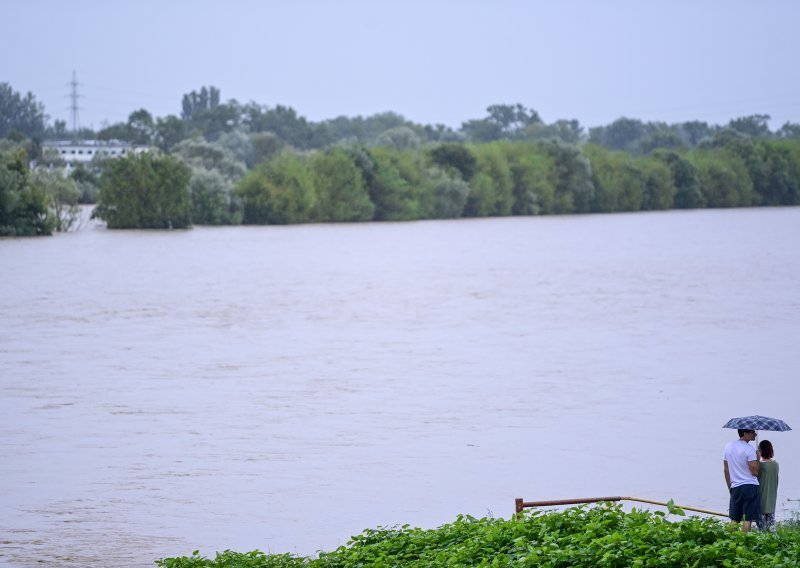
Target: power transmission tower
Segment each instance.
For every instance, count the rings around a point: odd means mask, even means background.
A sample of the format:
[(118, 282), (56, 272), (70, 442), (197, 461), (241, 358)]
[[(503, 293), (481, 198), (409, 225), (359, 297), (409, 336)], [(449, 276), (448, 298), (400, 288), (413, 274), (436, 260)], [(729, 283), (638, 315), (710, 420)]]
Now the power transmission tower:
[(75, 71), (73, 69), (72, 76), (72, 80), (69, 84), (71, 88), (70, 99), (71, 97), (71, 104), (70, 108), (72, 121), (72, 128), (73, 138), (77, 138), (79, 126), (79, 112), (80, 108), (78, 105), (78, 100), (80, 96), (78, 93), (78, 84)]

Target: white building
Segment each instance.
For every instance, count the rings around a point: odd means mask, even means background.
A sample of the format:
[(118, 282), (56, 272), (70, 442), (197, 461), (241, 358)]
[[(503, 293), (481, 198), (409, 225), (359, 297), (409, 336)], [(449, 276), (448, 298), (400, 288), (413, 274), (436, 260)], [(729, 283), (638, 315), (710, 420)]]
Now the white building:
[(93, 140), (85, 140), (81, 141), (43, 141), (42, 146), (43, 164), (51, 165), (56, 156), (65, 162), (68, 170), (78, 163), (88, 163), (97, 157), (104, 158), (124, 157), (131, 154), (140, 153), (149, 149), (145, 146), (136, 146), (129, 143), (116, 140), (107, 141)]

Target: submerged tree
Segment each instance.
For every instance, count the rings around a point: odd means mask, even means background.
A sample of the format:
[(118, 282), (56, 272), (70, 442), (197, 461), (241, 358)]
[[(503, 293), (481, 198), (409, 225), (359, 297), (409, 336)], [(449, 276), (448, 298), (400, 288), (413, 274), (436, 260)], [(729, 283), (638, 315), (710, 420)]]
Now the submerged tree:
[(351, 221), (368, 221), (373, 219), (375, 207), (370, 200), (360, 171), (346, 151), (340, 148), (334, 148), (326, 152), (315, 154), (310, 160), (310, 167), (314, 177), (316, 200), (316, 220), (328, 222)]
[(190, 172), (188, 166), (172, 156), (157, 156), (148, 152), (108, 161), (103, 175), (98, 200), (93, 216), (105, 220), (109, 228), (117, 229), (145, 228), (150, 229), (188, 228), (192, 223), (192, 204), (189, 190)]
[(235, 191), (243, 203), (243, 224), (279, 224), (302, 223), (311, 221), (315, 203), (315, 197), (313, 177), (311, 173), (298, 156), (287, 152), (280, 155), (274, 159), (262, 163), (245, 175), (236, 185)]
[(555, 190), (553, 213), (589, 213), (595, 189), (592, 179), (592, 168), (589, 160), (578, 147), (554, 141), (540, 143), (540, 147), (553, 161), (553, 183)]
[(71, 177), (65, 176), (59, 171), (35, 170), (30, 177), (30, 183), (46, 195), (49, 212), (53, 229), (60, 232), (67, 232), (77, 227), (80, 217), (80, 209), (78, 205), (81, 195), (76, 183)]
[(469, 184), (458, 175), (444, 170), (439, 167), (431, 167), (426, 171), (425, 182), (428, 187), (428, 192), (432, 195), (433, 201), (432, 217), (442, 219), (458, 218), (462, 216), (470, 190)]
[(0, 236), (25, 236), (48, 235), (52, 233), (55, 224), (49, 209), (49, 198), (42, 184), (33, 183), (27, 164), (27, 152), (24, 147), (14, 147), (7, 149), (0, 149)]
[(242, 210), (241, 199), (234, 193), (232, 182), (216, 170), (193, 167), (189, 186), (192, 200), (192, 223), (202, 225), (234, 225), (242, 222)]

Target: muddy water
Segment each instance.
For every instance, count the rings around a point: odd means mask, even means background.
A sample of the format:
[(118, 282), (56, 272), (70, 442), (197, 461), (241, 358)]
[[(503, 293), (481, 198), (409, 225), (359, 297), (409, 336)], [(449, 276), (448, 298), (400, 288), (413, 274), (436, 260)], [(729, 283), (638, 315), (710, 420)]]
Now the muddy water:
[[(720, 427), (731, 416), (756, 413), (781, 417), (800, 430), (797, 401), (800, 353), (800, 208), (784, 208), (415, 223), (278, 227), (198, 228), (182, 232), (117, 232), (94, 226), (51, 238), (0, 241), (0, 566), (149, 566), (158, 557), (231, 549), (311, 554), (339, 546), (365, 528), (398, 524), (435, 527), (461, 514), (510, 516), (516, 496), (529, 500), (626, 494), (722, 511), (727, 507), (720, 452), (732, 433)], [(800, 497), (800, 433), (769, 434), (782, 468), (778, 516), (789, 514)]]

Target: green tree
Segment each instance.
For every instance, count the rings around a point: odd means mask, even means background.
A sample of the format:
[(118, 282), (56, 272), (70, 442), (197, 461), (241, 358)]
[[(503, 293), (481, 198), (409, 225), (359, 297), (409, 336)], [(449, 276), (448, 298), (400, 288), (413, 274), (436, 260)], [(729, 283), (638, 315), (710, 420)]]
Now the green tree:
[(220, 103), (220, 90), (213, 86), (208, 87), (202, 86), (199, 91), (193, 91), (184, 95), (182, 99), (182, 119), (187, 120), (192, 119), (196, 113), (210, 110), (217, 107)]
[(51, 140), (65, 140), (69, 135), (66, 121), (57, 119), (51, 125), (47, 125), (45, 129), (44, 138)]
[(758, 148), (758, 153), (763, 165), (763, 177), (759, 186), (754, 186), (754, 190), (759, 193), (762, 205), (795, 205), (797, 201), (799, 178), (792, 172), (792, 153), (784, 141), (759, 140), (755, 143)]
[(351, 118), (341, 116), (323, 123), (325, 134), (324, 138), (330, 143), (338, 142), (349, 144), (375, 145), (380, 135), (395, 128), (406, 127), (413, 131), (415, 135), (421, 139), (425, 137), (425, 129), (419, 129), (400, 115), (392, 112), (385, 112), (366, 117), (359, 116)]
[(641, 206), (641, 210), (664, 210), (673, 208), (677, 191), (674, 182), (671, 169), (661, 160), (651, 156), (637, 159), (638, 166), (644, 178), (645, 188)]
[(232, 153), (235, 159), (249, 167), (251, 167), (253, 151), (253, 146), (251, 138), (248, 132), (243, 128), (238, 128), (222, 135), (217, 141), (218, 145), (227, 149)]
[(518, 103), (513, 105), (501, 104), (491, 105), (486, 109), (489, 115), (488, 120), (500, 125), (505, 134), (512, 134), (523, 129), (529, 125), (542, 122), (538, 113)]
[(501, 145), (509, 165), (512, 181), (513, 205), (511, 211), (513, 215), (531, 215), (553, 213), (555, 190), (553, 182), (554, 176), (554, 163), (541, 149), (539, 145), (523, 142), (509, 142)]
[(578, 120), (568, 120), (562, 119), (548, 125), (542, 122), (536, 122), (525, 127), (519, 134), (518, 138), (522, 140), (531, 141), (535, 141), (553, 139), (568, 144), (578, 144), (584, 139), (584, 130)]
[(94, 160), (99, 159), (99, 155), (96, 155), (92, 163), (88, 166), (82, 163), (76, 163), (69, 173), (69, 177), (74, 181), (79, 193), (79, 198), (78, 202), (82, 204), (91, 204), (96, 203), (100, 182), (100, 167), (95, 167)]
[(44, 106), (36, 100), (33, 94), (29, 92), (24, 96), (13, 90), (9, 83), (4, 82), (0, 84), (0, 138), (5, 137), (14, 131), (30, 138), (41, 138), (44, 133), (47, 118), (44, 111)]
[(156, 120), (155, 131), (155, 143), (163, 152), (169, 152), (176, 145), (187, 137), (189, 130), (188, 123), (174, 115), (170, 115)]
[(14, 145), (0, 149), (0, 236), (31, 236), (52, 234), (55, 223), (50, 211), (50, 204), (48, 196), (41, 184), (33, 183), (28, 168), (27, 152), (24, 146)]
[[(361, 116), (353, 117), (341, 116), (325, 121), (324, 127), (331, 141), (343, 142), (349, 144), (368, 144), (374, 142), (374, 137), (370, 138), (368, 131), (367, 121)], [(401, 121), (391, 125), (386, 129), (396, 126), (403, 125)]]
[(800, 124), (796, 123), (792, 123), (787, 121), (776, 133), (777, 138), (790, 139), (800, 139)]
[(501, 139), (503, 135), (502, 127), (498, 124), (485, 119), (474, 119), (462, 123), (461, 130), (469, 141), (476, 143), (482, 143), (489, 142)]
[(427, 213), (432, 214), (432, 211), (425, 211), (421, 199), (422, 183), (424, 166), (417, 151), (403, 151), (382, 147), (375, 147), (369, 150), (369, 161), (357, 158), (355, 162), (362, 170), (370, 198), (375, 206), (375, 220), (386, 221), (398, 221), (425, 218)]
[(696, 147), (704, 140), (713, 137), (715, 129), (709, 126), (706, 122), (698, 121), (689, 121), (675, 125), (676, 130), (690, 148)]
[(714, 208), (748, 206), (753, 204), (753, 183), (749, 176), (745, 165), (739, 156), (725, 148), (696, 150), (689, 156), (696, 169), (706, 206)]
[(737, 132), (751, 138), (769, 138), (771, 134), (768, 124), (771, 117), (767, 114), (757, 114), (733, 119), (729, 123), (727, 127)]
[(151, 115), (146, 109), (140, 109), (129, 114), (127, 125), (127, 136), (125, 139), (134, 144), (139, 145), (150, 145), (154, 140), (156, 135), (155, 124)]
[(248, 105), (244, 113), (244, 121), (252, 133), (259, 132), (272, 132), (282, 141), (298, 149), (304, 150), (322, 147), (332, 141), (328, 137), (328, 129), (323, 125), (310, 124), (304, 117), (298, 115), (293, 108), (279, 104), (274, 108), (260, 107), (256, 105)]
[(516, 137), (528, 127), (542, 122), (538, 113), (518, 103), (514, 105), (498, 104), (487, 107), (487, 118), (467, 121), (462, 124), (461, 129), (468, 139), (474, 142), (489, 142), (505, 138), (511, 139)]
[(786, 162), (790, 181), (779, 197), (781, 205), (800, 205), (800, 139), (784, 139), (773, 142), (776, 149)]
[(108, 161), (102, 176), (98, 202), (93, 215), (105, 221), (110, 229), (129, 229), (134, 228), (153, 229), (186, 228), (191, 226), (192, 201), (189, 190), (190, 172), (188, 166), (171, 156), (158, 156), (149, 152), (144, 152)]
[(457, 172), (463, 180), (469, 182), (476, 171), (477, 165), (477, 161), (474, 154), (466, 145), (458, 143), (444, 143), (432, 147), (428, 152), (431, 162), (448, 172)]
[(256, 165), (277, 155), (284, 149), (284, 143), (274, 133), (268, 132), (256, 132), (249, 135), (251, 143), (252, 152), (246, 165), (251, 168)]
[(647, 134), (648, 128), (641, 120), (622, 117), (609, 124), (611, 125), (591, 128), (589, 132), (589, 142), (613, 150), (632, 152), (637, 151), (640, 140)]
[(204, 139), (198, 137), (184, 140), (175, 146), (172, 153), (191, 167), (217, 171), (230, 181), (235, 181), (245, 175), (246, 169), (244, 162), (240, 161), (230, 149), (217, 143), (208, 142)]
[(205, 225), (233, 225), (241, 223), (243, 214), (241, 200), (233, 191), (233, 183), (217, 170), (201, 168), (193, 168), (189, 185), (192, 204), (192, 220), (194, 224)]
[(207, 109), (193, 112), (190, 119), (186, 121), (189, 131), (199, 133), (207, 140), (211, 142), (215, 142), (224, 134), (235, 130), (239, 127), (241, 120), (241, 109), (236, 101), (233, 100), (226, 103), (217, 105)]
[(340, 148), (334, 148), (317, 153), (310, 158), (310, 168), (313, 173), (316, 192), (316, 219), (325, 222), (339, 222), (368, 221), (373, 218), (375, 208), (364, 185), (362, 174), (346, 151)]
[(80, 191), (72, 178), (63, 176), (59, 171), (38, 170), (31, 173), (30, 178), (31, 185), (35, 187), (37, 192), (46, 194), (49, 216), (55, 231), (65, 232), (75, 227), (79, 221), (80, 211), (78, 204), (80, 197)]
[(589, 145), (583, 150), (591, 163), (592, 178), (594, 187), (594, 192), (592, 204), (592, 212), (639, 211), (642, 207), (645, 191), (645, 179), (631, 155), (624, 152), (612, 152), (605, 148), (595, 145)]
[(271, 160), (263, 162), (247, 173), (236, 185), (235, 190), (243, 202), (243, 224), (286, 224), (311, 222), (315, 203), (313, 175), (299, 157), (289, 152), (285, 152)]
[(500, 143), (492, 143), (473, 146), (472, 150), (476, 157), (477, 163), (476, 172), (470, 182), (470, 191), (464, 211), (464, 215), (471, 217), (494, 216), (505, 216), (510, 215), (514, 204), (513, 185), (511, 170)]
[(423, 125), (423, 130), (425, 134), (425, 138), (430, 142), (450, 143), (455, 142), (463, 143), (466, 138), (463, 133), (455, 131), (450, 127), (443, 124), (437, 124), (433, 125)]
[(585, 213), (590, 211), (595, 189), (592, 180), (591, 164), (587, 157), (576, 146), (568, 145), (555, 141), (539, 142), (540, 149), (553, 161), (552, 182), (555, 189), (553, 212), (558, 214), (571, 213)]
[(682, 209), (703, 207), (705, 202), (696, 169), (691, 161), (684, 154), (669, 150), (658, 150), (651, 155), (669, 168), (675, 189), (674, 206)]
[(426, 190), (432, 197), (432, 208), (431, 217), (439, 219), (459, 218), (463, 213), (470, 190), (469, 185), (461, 176), (434, 166), (427, 170), (424, 179)]
[(648, 154), (659, 148), (672, 149), (678, 150), (686, 147), (686, 141), (681, 137), (680, 133), (664, 124), (657, 124), (638, 141), (638, 152), (644, 154)]
[[(774, 205), (780, 201), (779, 194), (785, 191), (780, 187), (774, 187), (773, 184), (786, 185), (781, 179), (780, 169), (785, 169), (786, 164), (782, 163), (781, 156), (773, 154), (772, 147), (765, 139), (754, 138), (740, 130), (730, 128), (720, 131), (710, 142), (704, 145), (705, 148), (724, 150), (740, 158), (752, 183), (753, 197), (741, 196), (744, 200), (739, 206), (764, 203)], [(764, 121), (769, 117), (763, 116)]]
[[(54, 168), (61, 169), (67, 167), (67, 162), (57, 148), (52, 147), (41, 148), (40, 155), (36, 157), (37, 166), (40, 167), (50, 169)], [(30, 156), (33, 148), (28, 148), (28, 155)], [(76, 162), (77, 165), (80, 162)]]
[(96, 139), (106, 141), (115, 140), (128, 141), (130, 134), (127, 123), (119, 122), (106, 126), (98, 131), (96, 134)]
[(389, 129), (380, 134), (375, 141), (376, 145), (389, 147), (401, 150), (418, 148), (422, 142), (419, 137), (412, 129), (407, 126), (398, 126)]

